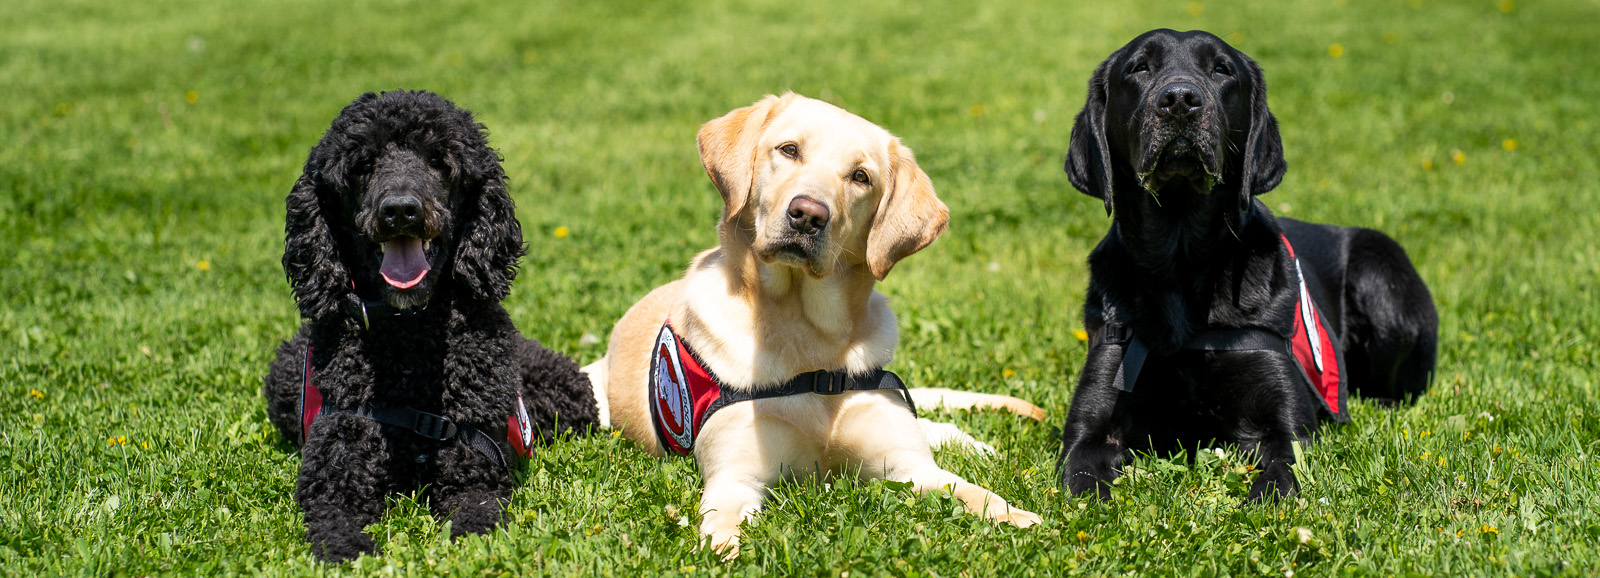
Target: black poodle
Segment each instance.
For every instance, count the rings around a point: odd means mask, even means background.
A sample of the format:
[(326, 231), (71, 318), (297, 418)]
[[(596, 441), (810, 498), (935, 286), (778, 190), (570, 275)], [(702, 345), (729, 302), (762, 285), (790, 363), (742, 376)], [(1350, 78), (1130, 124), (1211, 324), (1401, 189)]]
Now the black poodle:
[(421, 489), (434, 515), (451, 523), (451, 536), (485, 532), (501, 521), (503, 504), (511, 497), (516, 458), (527, 454), (535, 438), (547, 441), (560, 432), (585, 432), (599, 423), (591, 386), (571, 360), (521, 336), (499, 301), (508, 294), (524, 246), (499, 159), (470, 113), (429, 91), (366, 93), (345, 108), (313, 151), (287, 201), (286, 243), (283, 264), (305, 322), (295, 337), (281, 344), (264, 380), (270, 420), (287, 440), (302, 446), (302, 464), (296, 492), (315, 554), (323, 560), (342, 561), (377, 550), (362, 528), (381, 519), (387, 494)]

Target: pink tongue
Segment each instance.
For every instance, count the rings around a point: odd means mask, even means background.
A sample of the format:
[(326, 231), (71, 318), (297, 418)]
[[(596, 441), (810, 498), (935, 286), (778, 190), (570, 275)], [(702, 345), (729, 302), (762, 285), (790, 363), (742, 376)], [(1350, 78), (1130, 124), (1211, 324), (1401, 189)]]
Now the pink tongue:
[(414, 237), (400, 237), (384, 243), (384, 253), (380, 273), (391, 286), (402, 289), (406, 289), (417, 285), (430, 270), (424, 251), (424, 244), (421, 239)]

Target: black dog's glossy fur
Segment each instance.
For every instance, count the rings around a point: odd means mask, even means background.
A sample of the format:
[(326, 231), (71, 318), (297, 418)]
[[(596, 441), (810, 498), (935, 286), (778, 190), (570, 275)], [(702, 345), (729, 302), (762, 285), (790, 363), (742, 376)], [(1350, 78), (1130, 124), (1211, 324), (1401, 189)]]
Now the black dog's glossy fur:
[[(598, 422), (591, 386), (571, 360), (521, 336), (498, 301), (507, 295), (525, 249), (498, 157), (470, 113), (429, 92), (366, 93), (344, 109), (309, 156), (300, 179), (287, 198), (286, 246), (283, 263), (305, 323), (296, 336), (281, 345), (264, 381), (270, 419), (287, 441), (299, 443), (301, 432), (299, 402), (307, 344), (311, 345), (316, 381), (326, 402), (348, 408), (372, 405), (407, 406), (497, 434), (505, 431), (520, 386), (536, 435), (548, 441), (558, 430), (583, 432)], [(452, 523), (452, 534), (481, 533), (497, 524), (514, 487), (511, 473), (458, 441), (435, 441), (349, 413), (321, 415), (308, 433), (296, 494), (304, 512), (308, 539), (319, 559), (339, 561), (375, 552), (374, 542), (362, 530), (383, 515), (386, 494), (422, 489), (433, 514)], [(382, 242), (399, 238), (427, 240), (426, 259), (431, 268), (417, 285), (399, 290), (380, 275)], [(370, 328), (360, 320), (360, 299), (387, 304), (404, 315), (370, 315)], [(514, 457), (503, 440), (501, 453)]]
[[(1102, 200), (1115, 223), (1089, 258), (1091, 274), (1083, 318), (1092, 344), (1065, 426), (1058, 468), (1064, 487), (1076, 494), (1092, 490), (1108, 498), (1111, 482), (1133, 450), (1172, 451), (1214, 441), (1233, 442), (1258, 456), (1260, 475), (1248, 492), (1250, 501), (1296, 492), (1292, 443), (1308, 443), (1319, 423), (1319, 404), (1298, 376), (1292, 357), (1265, 351), (1202, 351), (1181, 349), (1196, 333), (1207, 329), (1271, 328), (1286, 336), (1292, 331), (1298, 292), (1293, 263), (1279, 238), (1280, 231), (1293, 242), (1312, 296), (1342, 343), (1351, 391), (1367, 397), (1412, 401), (1428, 387), (1435, 360), (1437, 318), (1430, 294), (1401, 247), (1380, 232), (1278, 219), (1253, 197), (1277, 187), (1287, 169), (1275, 119), (1267, 107), (1264, 81), (1256, 62), (1209, 33), (1154, 30), (1135, 39), (1105, 60), (1092, 75), (1086, 104), (1073, 127), (1066, 169), (1073, 186)], [(1124, 346), (1098, 346), (1106, 323), (1128, 325), (1151, 351), (1135, 389), (1127, 394), (1112, 386)]]

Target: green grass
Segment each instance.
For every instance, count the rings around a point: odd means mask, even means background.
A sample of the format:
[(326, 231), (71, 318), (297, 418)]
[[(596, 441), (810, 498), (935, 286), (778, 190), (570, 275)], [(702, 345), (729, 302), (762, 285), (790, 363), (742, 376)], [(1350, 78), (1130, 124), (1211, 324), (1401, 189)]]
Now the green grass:
[[(1598, 114), (1600, 110), (1600, 6), (1591, 0), (1220, 2), (1005, 2), (887, 6), (874, 2), (316, 2), (297, 0), (166, 3), (20, 0), (0, 12), (0, 464), (0, 574), (523, 574), (1092, 575), (1593, 574), (1600, 565), (1600, 351)], [(307, 152), (342, 106), (364, 90), (428, 87), (477, 112), (503, 154), (531, 250), (507, 307), (523, 331), (586, 363), (603, 352), (580, 337), (607, 334), (611, 323), (650, 288), (675, 278), (693, 253), (712, 244), (719, 200), (699, 166), (692, 137), (701, 122), (787, 88), (837, 103), (896, 132), (914, 150), (954, 215), (943, 240), (898, 266), (881, 289), (893, 298), (904, 335), (894, 368), (916, 385), (973, 388), (1031, 398), (1051, 414), (1043, 425), (996, 413), (940, 414), (1002, 450), (993, 460), (942, 451), (945, 466), (1044, 516), (1044, 525), (1021, 531), (965, 515), (946, 497), (917, 498), (877, 481), (779, 485), (734, 563), (694, 550), (699, 479), (692, 461), (650, 459), (610, 435), (562, 442), (537, 457), (501, 531), (451, 542), (412, 497), (399, 497), (374, 533), (386, 555), (332, 568), (312, 561), (292, 491), (300, 458), (271, 434), (257, 389), (272, 347), (299, 322), (280, 268), (284, 200)], [(1087, 252), (1109, 225), (1098, 202), (1072, 190), (1059, 166), (1088, 75), (1101, 58), (1140, 32), (1158, 26), (1215, 30), (1264, 65), (1292, 170), (1266, 203), (1291, 217), (1384, 229), (1403, 243), (1432, 287), (1442, 317), (1439, 380), (1415, 408), (1391, 411), (1356, 402), (1353, 425), (1329, 428), (1306, 455), (1303, 494), (1288, 503), (1239, 509), (1238, 455), (1195, 463), (1141, 458), (1105, 504), (1074, 500), (1055, 491), (1057, 436), (1086, 350), (1077, 338)]]

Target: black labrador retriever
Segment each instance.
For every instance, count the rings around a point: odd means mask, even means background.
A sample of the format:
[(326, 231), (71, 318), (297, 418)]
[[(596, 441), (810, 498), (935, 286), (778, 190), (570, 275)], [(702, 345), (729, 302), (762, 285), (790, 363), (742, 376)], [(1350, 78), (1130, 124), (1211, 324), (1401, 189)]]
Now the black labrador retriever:
[(1374, 230), (1313, 224), (1276, 217), (1254, 197), (1278, 186), (1287, 168), (1275, 119), (1268, 109), (1263, 75), (1255, 62), (1214, 35), (1200, 31), (1153, 30), (1138, 37), (1103, 61), (1090, 80), (1087, 102), (1072, 130), (1066, 169), (1073, 187), (1101, 199), (1115, 222), (1089, 258), (1091, 277), (1083, 313), (1091, 345), (1064, 429), (1058, 471), (1063, 485), (1075, 495), (1092, 489), (1105, 499), (1121, 466), (1134, 450), (1174, 451), (1214, 441), (1233, 442), (1259, 458), (1259, 475), (1247, 494), (1250, 501), (1295, 493), (1294, 444), (1307, 444), (1323, 416), (1346, 422), (1346, 391), (1383, 400), (1414, 401), (1430, 384), (1436, 356), (1437, 315), (1428, 289), (1397, 242)]

